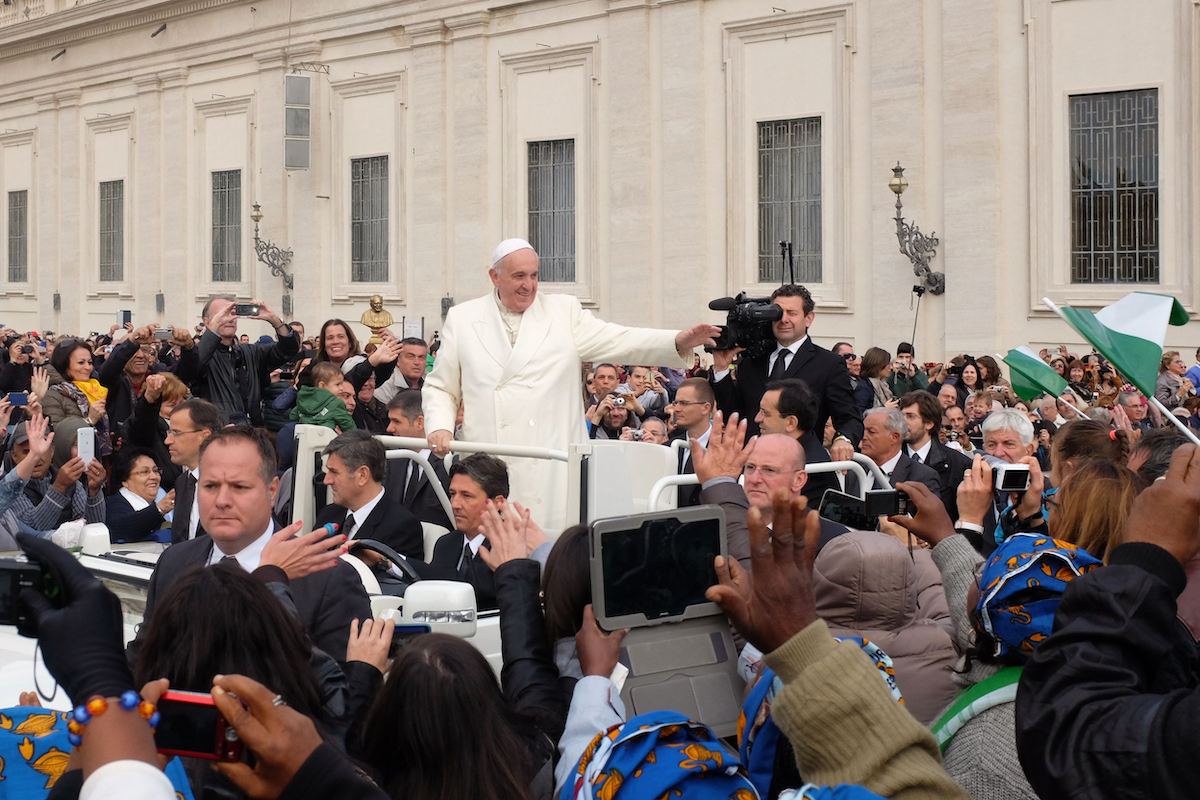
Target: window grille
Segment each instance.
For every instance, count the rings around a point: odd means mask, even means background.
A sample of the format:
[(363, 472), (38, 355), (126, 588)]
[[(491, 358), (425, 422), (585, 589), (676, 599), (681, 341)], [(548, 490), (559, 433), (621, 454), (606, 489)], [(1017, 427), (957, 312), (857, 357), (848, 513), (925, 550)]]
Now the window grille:
[(571, 139), (528, 142), (528, 219), (529, 241), (539, 256), (539, 277), (542, 281), (571, 283), (576, 281), (575, 246), (575, 141)]
[(1071, 283), (1159, 283), (1158, 108), (1157, 89), (1071, 96), (1069, 100), (1071, 186)]
[(8, 225), (7, 229), (8, 247), (8, 282), (13, 283), (24, 283), (28, 281), (28, 190), (8, 192)]
[(212, 172), (212, 262), (211, 273), (213, 282), (241, 282), (242, 254), (241, 211), (241, 170)]
[(351, 159), (351, 281), (356, 282), (378, 283), (388, 281), (389, 225), (388, 156)]
[(99, 183), (99, 277), (102, 282), (115, 282), (123, 280), (124, 225), (123, 220), (123, 180), (116, 180)]
[(783, 240), (792, 242), (794, 258), (794, 274), (788, 274), (796, 283), (821, 283), (822, 277), (821, 118), (811, 117), (758, 123), (758, 146), (759, 168), (758, 281), (765, 283), (777, 283), (783, 279), (779, 242)]

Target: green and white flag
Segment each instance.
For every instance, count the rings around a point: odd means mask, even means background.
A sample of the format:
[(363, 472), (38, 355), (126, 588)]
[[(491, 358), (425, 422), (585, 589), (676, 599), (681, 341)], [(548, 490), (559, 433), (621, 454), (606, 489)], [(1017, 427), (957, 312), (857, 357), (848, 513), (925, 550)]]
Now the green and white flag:
[(1026, 345), (1009, 351), (1002, 359), (1010, 369), (1010, 379), (1014, 392), (1027, 403), (1045, 391), (1056, 398), (1067, 388), (1068, 382), (1045, 362)]
[(1148, 397), (1153, 398), (1167, 325), (1184, 326), (1189, 320), (1188, 314), (1173, 296), (1142, 292), (1133, 292), (1094, 314), (1090, 310), (1056, 306), (1046, 298), (1044, 302), (1078, 332), (1115, 366), (1117, 370)]

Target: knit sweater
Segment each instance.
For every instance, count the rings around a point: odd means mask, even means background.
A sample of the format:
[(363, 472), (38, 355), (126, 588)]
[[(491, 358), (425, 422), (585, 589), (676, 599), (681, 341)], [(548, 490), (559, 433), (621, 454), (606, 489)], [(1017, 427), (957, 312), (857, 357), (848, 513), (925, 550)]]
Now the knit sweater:
[(798, 767), (805, 780), (818, 785), (857, 784), (891, 800), (969, 800), (969, 795), (942, 769), (937, 745), (931, 733), (891, 697), (876, 668), (854, 642), (835, 642), (823, 621), (818, 620), (763, 658), (785, 684), (772, 705), (772, 716), (794, 747)]

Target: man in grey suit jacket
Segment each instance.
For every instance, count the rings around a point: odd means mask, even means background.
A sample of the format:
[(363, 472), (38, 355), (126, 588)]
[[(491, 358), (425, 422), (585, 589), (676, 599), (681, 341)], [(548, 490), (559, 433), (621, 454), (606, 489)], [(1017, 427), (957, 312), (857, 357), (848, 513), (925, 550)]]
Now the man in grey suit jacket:
[[(263, 430), (234, 426), (213, 433), (202, 445), (197, 499), (201, 521), (208, 536), (171, 545), (160, 557), (150, 581), (144, 619), (151, 620), (157, 601), (188, 571), (231, 560), (263, 580), (285, 601), (290, 600), (301, 624), (316, 645), (340, 662), (345, 661), (350, 623), (352, 619), (370, 619), (371, 611), (367, 595), (354, 569), (339, 560), (345, 539), (340, 534), (327, 538), (323, 529), (296, 538), (301, 521), (276, 532), (271, 515), (278, 484), (275, 448)], [(131, 660), (135, 659), (145, 625), (127, 651)]]
[[(861, 453), (874, 461), (889, 479), (889, 485), (883, 486), (875, 485), (873, 474), (867, 476), (867, 490), (890, 489), (898, 482), (913, 481), (924, 483), (939, 499), (941, 495), (941, 483), (938, 473), (929, 467), (912, 461), (902, 449), (902, 444), (908, 432), (906, 420), (901, 410), (893, 407), (875, 409), (866, 414), (864, 420), (864, 433), (860, 448)], [(856, 475), (849, 473), (846, 478), (846, 493), (857, 495), (860, 486)]]

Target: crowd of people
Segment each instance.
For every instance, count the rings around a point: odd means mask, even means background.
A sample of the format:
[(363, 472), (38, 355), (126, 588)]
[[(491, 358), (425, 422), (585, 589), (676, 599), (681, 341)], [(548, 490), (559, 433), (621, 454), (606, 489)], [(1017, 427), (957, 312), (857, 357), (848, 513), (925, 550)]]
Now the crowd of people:
[[(555, 300), (543, 314), (531, 247), (510, 239), (493, 256), (493, 293), (467, 312), (492, 315), (500, 342), (469, 354), (462, 313), (447, 320), (444, 353), (386, 330), (364, 349), (346, 321), (328, 319), (313, 338), (257, 301), (254, 315), (238, 317), (234, 297), (212, 297), (196, 327), (153, 324), (69, 337), (0, 328), (1, 550), (24, 549), (60, 587), (54, 599), (26, 590), (46, 664), (74, 703), (72, 753), (49, 796), (507, 798), (761, 797), (1010, 798), (1188, 797), (1200, 651), (1200, 451), (1100, 354), (1052, 346), (1039, 354), (1068, 384), (1058, 396), (1018, 397), (999, 362), (984, 354), (920, 363), (913, 345), (821, 348), (810, 337), (817, 309), (805, 287), (785, 284), (770, 298), (781, 310), (768, 351), (716, 350), (707, 364), (692, 349), (712, 336), (707, 324), (679, 333), (616, 328)], [(747, 689), (737, 739), (726, 741), (677, 712), (628, 715), (614, 676), (624, 631), (602, 632), (592, 612), (587, 526), (558, 527), (518, 466), (484, 453), (444, 459), (448, 442), (515, 425), (500, 404), (482, 411), (480, 397), (503, 390), (538, 353), (521, 336), (554, 339), (554, 313), (594, 344), (553, 367), (571, 378), (562, 395), (581, 438), (630, 442), (629, 454), (681, 440), (676, 469), (697, 479), (678, 490), (677, 505), (718, 505), (725, 513), (728, 556), (715, 559), (718, 582), (708, 592), (734, 629)], [(480, 651), (455, 636), (427, 633), (393, 647), (393, 625), (376, 619), (350, 556), (384, 580), (450, 579), (472, 584), (479, 609), (498, 609), (504, 667), (498, 677)], [(146, 719), (167, 688), (208, 693), (254, 758), (216, 765), (186, 757), (164, 772)], [(79, 521), (106, 523), (113, 543), (156, 541), (165, 546), (151, 577), (143, 624), (124, 648), (120, 603), (63, 548)], [(321, 479), (329, 492), (316, 519), (292, 521), (286, 500), (297, 423), (331, 428)], [(1165, 351), (1155, 396), (1187, 426), (1200, 429), (1200, 366)], [(907, 510), (850, 523), (821, 512), (831, 497), (900, 490)], [(429, 441), (419, 460), (387, 458), (379, 433)], [(1028, 488), (999, 493), (994, 476), (1016, 464), (1028, 471)], [(491, 376), (469, 366), (508, 348)], [(593, 352), (641, 355), (630, 363), (584, 358)], [(423, 522), (446, 531), (427, 549)], [(878, 469), (840, 469), (857, 454)]]

